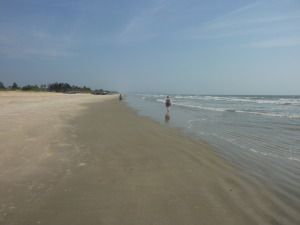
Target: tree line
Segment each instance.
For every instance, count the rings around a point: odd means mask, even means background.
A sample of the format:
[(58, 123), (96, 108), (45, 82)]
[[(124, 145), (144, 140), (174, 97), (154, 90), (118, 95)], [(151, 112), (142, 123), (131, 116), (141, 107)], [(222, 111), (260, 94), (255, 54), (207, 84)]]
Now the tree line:
[(89, 87), (83, 86), (83, 87), (67, 84), (69, 83), (59, 83), (57, 82), (48, 84), (48, 85), (43, 84), (39, 86), (37, 85), (28, 85), (21, 87), (15, 82), (10, 86), (6, 87), (4, 85), (1, 81), (0, 83), (0, 90), (13, 90), (32, 91), (38, 91), (57, 92), (71, 92), (90, 93), (95, 93), (93, 92), (100, 93), (112, 93), (112, 91), (105, 90), (101, 89), (97, 90), (93, 90)]

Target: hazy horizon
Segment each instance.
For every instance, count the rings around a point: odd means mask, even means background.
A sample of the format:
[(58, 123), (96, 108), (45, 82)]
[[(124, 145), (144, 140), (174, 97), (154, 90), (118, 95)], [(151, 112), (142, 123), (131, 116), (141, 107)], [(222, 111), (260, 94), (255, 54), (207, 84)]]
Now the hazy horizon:
[(300, 95), (299, 85), (300, 81), (300, 2), (296, 0), (271, 0), (245, 1), (197, 0), (112, 1), (106, 0), (15, 0), (0, 2), (0, 82), (9, 87), (14, 81), (20, 86), (61, 82), (73, 85), (124, 92), (154, 92), (176, 94), (180, 93), (210, 95)]

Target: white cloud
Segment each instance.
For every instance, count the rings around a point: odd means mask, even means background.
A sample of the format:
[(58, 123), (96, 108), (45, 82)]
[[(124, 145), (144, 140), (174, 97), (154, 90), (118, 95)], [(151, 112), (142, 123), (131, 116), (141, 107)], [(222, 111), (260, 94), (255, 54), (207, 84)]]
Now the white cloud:
[(23, 54), (30, 55), (44, 56), (51, 57), (71, 56), (73, 54), (69, 52), (62, 49), (63, 50), (57, 49), (32, 49), (28, 48), (30, 49), (23, 49)]
[(281, 47), (298, 46), (300, 46), (300, 38), (280, 38), (282, 39), (265, 40), (267, 41), (256, 42), (251, 44), (252, 47), (261, 48)]
[(5, 24), (1, 23), (0, 26), (0, 54), (5, 57), (10, 58), (26, 58), (35, 56), (46, 57), (66, 57), (74, 55), (68, 50), (73, 43), (72, 37), (64, 34), (53, 34), (45, 32), (30, 27), (22, 28), (24, 27), (9, 24)]
[(74, 55), (70, 52), (66, 51), (62, 49), (49, 49), (51, 48), (45, 49), (32, 48), (16, 47), (1, 47), (0, 50), (0, 54), (3, 55), (8, 58), (12, 59), (16, 59), (32, 57), (52, 57), (50, 58), (57, 57), (68, 57)]
[(132, 19), (128, 21), (123, 30), (118, 34), (116, 38), (118, 42), (127, 42), (139, 40), (146, 40), (157, 36), (157, 33), (152, 31), (149, 27), (157, 22), (160, 14), (167, 6), (167, 2), (165, 1), (158, 1), (155, 5), (150, 8), (143, 10), (136, 15), (132, 17)]
[(0, 34), (0, 45), (3, 44), (1, 45), (9, 44), (13, 43), (13, 40), (7, 36), (3, 34)]
[(272, 16), (264, 15), (266, 16), (260, 16), (251, 18), (243, 19), (245, 18), (234, 19), (220, 20), (209, 23), (202, 28), (209, 29), (237, 28), (251, 26), (261, 25), (271, 23), (282, 22), (290, 20), (296, 20), (300, 18), (300, 15), (295, 15), (275, 16), (270, 15)]
[(250, 4), (234, 10), (224, 15), (217, 18), (217, 20), (222, 20), (226, 18), (231, 17), (233, 16), (249, 10), (254, 8), (262, 4), (262, 2), (257, 2)]
[[(263, 38), (274, 37), (272, 38), (281, 37), (281, 34), (284, 33), (295, 37), (299, 36), (299, 29), (294, 29), (298, 27), (300, 17), (299, 10), (292, 8), (291, 3), (283, 6), (280, 1), (276, 6), (271, 5), (269, 1), (259, 1), (233, 10), (229, 12), (210, 20), (205, 23), (203, 22), (197, 26), (191, 27), (180, 33), (181, 39), (190, 39), (194, 40), (232, 38), (243, 36), (246, 36), (240, 41), (257, 40)], [(291, 39), (278, 42), (269, 42), (256, 43), (257, 46), (280, 46), (298, 45), (296, 40), (291, 38)], [(285, 6), (286, 6), (285, 11), (280, 9)]]
[[(11, 58), (25, 58), (34, 56), (51, 57), (66, 57), (74, 55), (69, 51), (67, 46), (70, 41), (64, 37), (52, 39), (50, 36), (47, 37), (43, 35), (38, 37), (32, 34), (32, 35), (14, 40), (15, 34), (13, 34), (10, 39), (9, 36), (0, 36), (0, 54), (6, 57)], [(41, 37), (44, 36), (44, 38)]]

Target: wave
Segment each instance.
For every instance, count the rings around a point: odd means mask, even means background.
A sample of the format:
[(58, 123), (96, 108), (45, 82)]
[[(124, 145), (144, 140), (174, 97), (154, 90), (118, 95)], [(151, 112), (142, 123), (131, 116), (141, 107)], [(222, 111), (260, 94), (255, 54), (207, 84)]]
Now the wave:
[(299, 161), (300, 163), (300, 159), (294, 156), (281, 156), (273, 153), (260, 151), (253, 149), (249, 149), (250, 151), (254, 153), (259, 154), (266, 156), (268, 156), (274, 158), (279, 158), (286, 159), (294, 161)]
[[(184, 101), (184, 102), (188, 101), (202, 103), (209, 103), (226, 104), (230, 103), (235, 104), (240, 104), (247, 105), (245, 104), (266, 105), (278, 105), (287, 106), (287, 107), (291, 106), (300, 107), (300, 96), (224, 96), (202, 95), (171, 95), (171, 100), (172, 98), (176, 101)], [(165, 102), (166, 95), (158, 94), (136, 94), (134, 95), (146, 100), (153, 100), (158, 98)]]
[(300, 114), (293, 114), (279, 113), (267, 112), (251, 111), (237, 111), (235, 112), (244, 113), (260, 115), (275, 117), (289, 118), (292, 119), (300, 119)]
[(168, 95), (154, 94), (130, 94), (133, 96), (140, 97), (144, 99), (147, 98), (156, 98), (161, 97), (165, 97)]
[[(219, 112), (238, 113), (243, 113), (259, 115), (273, 117), (278, 117), (294, 119), (300, 119), (300, 114), (289, 114), (281, 112), (274, 112), (266, 111), (244, 110), (240, 110), (229, 108), (215, 107), (211, 106), (213, 107), (204, 106), (196, 103), (179, 102), (173, 101), (172, 104), (181, 107), (193, 108), (198, 109), (214, 111)], [(165, 100), (163, 99), (156, 99), (157, 102), (162, 102), (163, 104)]]
[(299, 96), (293, 97), (285, 97), (287, 98), (272, 96), (268, 97), (264, 96), (242, 96), (244, 97), (237, 96), (210, 96), (190, 95), (188, 96), (180, 95), (173, 97), (178, 100), (182, 99), (187, 100), (197, 100), (212, 101), (233, 102), (237, 103), (238, 102), (248, 103), (265, 104), (270, 104), (289, 105), (293, 105), (300, 106), (300, 98)]

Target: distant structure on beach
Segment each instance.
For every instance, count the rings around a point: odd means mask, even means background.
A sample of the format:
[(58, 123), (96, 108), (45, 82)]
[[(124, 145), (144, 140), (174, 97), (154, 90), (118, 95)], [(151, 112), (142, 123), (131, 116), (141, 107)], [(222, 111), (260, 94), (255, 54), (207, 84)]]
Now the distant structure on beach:
[(97, 92), (95, 91), (90, 94), (99, 95), (106, 95), (109, 93), (105, 91), (101, 92)]

